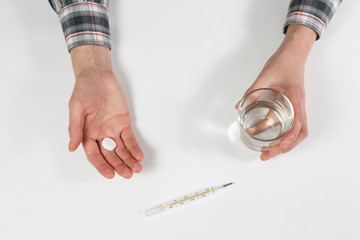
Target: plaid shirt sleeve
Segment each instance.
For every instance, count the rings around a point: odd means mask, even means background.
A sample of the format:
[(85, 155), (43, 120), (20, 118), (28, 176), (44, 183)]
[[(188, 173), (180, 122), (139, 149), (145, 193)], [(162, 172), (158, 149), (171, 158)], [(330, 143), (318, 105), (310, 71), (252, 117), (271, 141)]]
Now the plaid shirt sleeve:
[(111, 49), (110, 35), (108, 13), (108, 4), (109, 0), (48, 0), (53, 9), (58, 13), (59, 18), (64, 34), (67, 46), (69, 51), (77, 46), (86, 45), (102, 45)]
[(284, 32), (286, 34), (287, 26), (291, 24), (300, 24), (309, 27), (314, 30), (318, 34), (317, 39), (319, 39), (333, 16), (336, 10), (339, 6), (342, 0), (291, 0), (288, 13), (284, 27)]

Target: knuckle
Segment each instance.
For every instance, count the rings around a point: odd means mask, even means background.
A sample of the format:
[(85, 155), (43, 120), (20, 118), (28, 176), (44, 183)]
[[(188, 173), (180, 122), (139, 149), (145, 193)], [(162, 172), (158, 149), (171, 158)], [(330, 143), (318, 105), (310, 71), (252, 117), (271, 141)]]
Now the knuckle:
[(285, 149), (281, 152), (284, 153), (286, 153), (290, 151), (292, 149)]
[(297, 91), (297, 93), (296, 91), (297, 97), (299, 100), (304, 100), (305, 98), (305, 91), (299, 90), (301, 91)]
[(307, 138), (309, 134), (308, 129), (304, 130), (304, 133), (303, 134), (304, 138)]
[(293, 125), (294, 129), (300, 129), (302, 126), (302, 122), (299, 120), (298, 120), (294, 122), (294, 127)]
[(89, 149), (87, 152), (87, 156), (89, 160), (93, 160), (99, 158), (100, 156), (100, 154), (99, 153), (91, 152)]
[(125, 158), (129, 155), (128, 150), (123, 146), (118, 148), (117, 147), (116, 152), (120, 157)]
[(68, 103), (68, 105), (70, 112), (75, 111), (81, 111), (85, 108), (84, 107), (81, 101), (73, 97), (72, 96)]
[(132, 170), (137, 173), (141, 172), (142, 168), (143, 167), (139, 164), (135, 164), (132, 166)]
[(128, 163), (132, 162), (132, 158), (130, 154), (128, 154), (128, 155), (122, 158), (124, 162)]
[(86, 136), (84, 136), (85, 150), (87, 152), (86, 148), (87, 149), (89, 147), (87, 147), (90, 142), (92, 141), (91, 138), (90, 138)]
[(109, 160), (113, 158), (112, 152), (105, 149), (106, 150), (102, 151), (102, 153), (107, 160)]
[(100, 172), (104, 171), (109, 168), (108, 164), (104, 163), (99, 164), (101, 165), (96, 166), (96, 169)]
[(120, 170), (124, 169), (126, 166), (124, 163), (119, 163), (114, 166), (114, 167), (117, 172), (120, 172)]
[(131, 146), (137, 144), (137, 142), (135, 138), (136, 137), (130, 136), (126, 137), (128, 138), (124, 138), (124, 142), (126, 142), (128, 146)]
[(130, 146), (129, 149), (130, 152), (135, 152), (140, 151), (140, 148), (138, 144), (134, 144)]
[(286, 153), (291, 151), (294, 147), (294, 145), (292, 145), (287, 147), (283, 149), (282, 148), (282, 153)]
[(131, 165), (132, 167), (136, 165), (137, 164), (135, 160), (130, 156), (127, 157), (123, 159), (124, 161), (127, 165)]

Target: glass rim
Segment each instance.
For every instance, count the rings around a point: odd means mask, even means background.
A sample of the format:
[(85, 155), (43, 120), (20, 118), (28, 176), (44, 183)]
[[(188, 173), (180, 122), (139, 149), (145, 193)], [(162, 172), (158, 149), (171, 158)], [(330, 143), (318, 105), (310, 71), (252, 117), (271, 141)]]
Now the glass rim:
[(247, 135), (254, 139), (258, 141), (265, 142), (272, 142), (280, 139), (288, 133), (292, 127), (294, 120), (294, 110), (291, 102), (286, 96), (286, 95), (279, 91), (275, 89), (271, 88), (258, 88), (254, 90), (245, 95), (240, 101), (238, 106), (239, 106), (237, 111), (239, 111), (240, 107), (243, 103), (248, 97), (251, 94), (258, 91), (265, 90), (263, 91), (267, 90), (275, 92), (281, 95), (286, 101), (289, 105), (292, 118), (291, 122), (288, 129), (284, 133), (277, 137), (272, 139), (266, 140), (262, 140), (257, 138), (252, 135), (249, 134), (243, 126), (239, 120), (239, 124), (241, 128), (242, 128)]

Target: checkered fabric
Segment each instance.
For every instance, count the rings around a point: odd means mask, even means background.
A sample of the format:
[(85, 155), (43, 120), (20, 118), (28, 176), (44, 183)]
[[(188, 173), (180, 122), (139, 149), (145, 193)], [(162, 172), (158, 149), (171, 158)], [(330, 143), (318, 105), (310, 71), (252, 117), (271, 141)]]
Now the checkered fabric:
[(336, 10), (339, 6), (342, 0), (291, 0), (288, 13), (284, 27), (284, 33), (286, 33), (287, 26), (291, 24), (299, 24), (307, 26), (314, 30), (318, 34), (317, 39), (319, 39), (333, 16)]
[(64, 34), (69, 52), (75, 47), (83, 45), (102, 45), (111, 49), (110, 36), (108, 13), (107, 14), (109, 0), (49, 0), (49, 2), (52, 7), (58, 14)]
[[(82, 45), (102, 45), (111, 49), (109, 24), (108, 13), (107, 14), (109, 0), (48, 0), (54, 10), (58, 13), (61, 24), (69, 51), (73, 48)], [(284, 33), (286, 33), (287, 26), (291, 24), (301, 24), (312, 28), (317, 34), (319, 39), (337, 9), (342, 1), (343, 0), (291, 0), (288, 13), (284, 27)]]

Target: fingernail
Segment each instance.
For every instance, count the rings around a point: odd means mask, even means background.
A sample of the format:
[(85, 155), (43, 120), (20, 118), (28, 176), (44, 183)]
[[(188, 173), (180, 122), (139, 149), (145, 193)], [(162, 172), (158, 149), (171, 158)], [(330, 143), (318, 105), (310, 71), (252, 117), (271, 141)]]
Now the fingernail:
[(143, 160), (143, 155), (137, 155), (135, 158), (136, 160), (141, 161)]
[(133, 169), (134, 172), (136, 173), (140, 173), (142, 169), (141, 165), (137, 166), (136, 165)]
[(105, 177), (109, 179), (112, 179), (114, 176), (114, 172), (110, 170), (107, 170), (104, 174)]
[(130, 179), (133, 175), (131, 171), (124, 173), (123, 177), (127, 179)]
[(286, 146), (290, 144), (291, 142), (292, 141), (288, 140), (286, 141), (279, 145), (283, 146)]
[(255, 131), (254, 127), (251, 127), (247, 129), (246, 130), (247, 133), (252, 135)]

